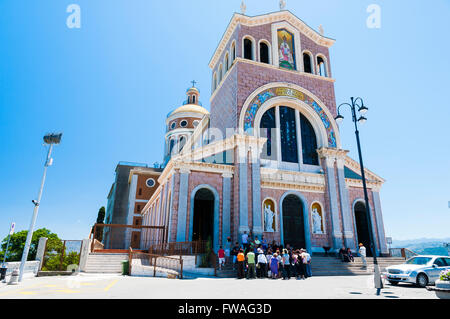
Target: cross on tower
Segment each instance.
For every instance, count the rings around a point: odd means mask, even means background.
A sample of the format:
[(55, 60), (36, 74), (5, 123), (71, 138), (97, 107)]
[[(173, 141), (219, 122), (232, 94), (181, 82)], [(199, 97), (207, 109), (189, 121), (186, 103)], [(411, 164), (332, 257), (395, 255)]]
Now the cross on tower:
[(191, 87), (195, 87), (195, 84), (198, 83), (194, 80), (192, 81), (191, 82), (193, 86)]

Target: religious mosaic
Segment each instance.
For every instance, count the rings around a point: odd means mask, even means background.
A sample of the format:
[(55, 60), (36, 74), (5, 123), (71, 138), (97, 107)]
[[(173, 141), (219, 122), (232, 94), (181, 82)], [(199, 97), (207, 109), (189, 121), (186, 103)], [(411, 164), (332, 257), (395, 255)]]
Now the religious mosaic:
[(277, 31), (278, 39), (279, 61), (279, 66), (291, 70), (296, 70), (295, 55), (294, 40), (293, 35), (283, 28)]
[(327, 133), (329, 147), (333, 148), (337, 147), (336, 136), (330, 120), (323, 109), (319, 106), (317, 102), (310, 97), (303, 93), (297, 90), (283, 87), (275, 88), (268, 89), (257, 95), (252, 101), (250, 105), (245, 114), (244, 121), (244, 130), (246, 131), (254, 127), (254, 123), (256, 114), (258, 110), (265, 102), (274, 97), (281, 96), (285, 96), (295, 98), (303, 102), (312, 107), (314, 111), (318, 114), (322, 121), (322, 122), (326, 129)]

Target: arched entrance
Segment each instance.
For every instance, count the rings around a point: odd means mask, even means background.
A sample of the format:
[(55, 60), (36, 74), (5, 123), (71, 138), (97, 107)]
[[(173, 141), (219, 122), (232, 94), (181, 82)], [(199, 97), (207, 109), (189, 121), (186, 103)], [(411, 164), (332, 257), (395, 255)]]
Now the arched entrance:
[(372, 256), (372, 252), (370, 242), (370, 236), (367, 217), (366, 208), (364, 202), (357, 202), (354, 207), (354, 211), (356, 228), (358, 243), (362, 243), (366, 249), (367, 256)]
[(304, 214), (302, 202), (298, 196), (290, 194), (285, 197), (282, 203), (283, 225), (283, 237), (284, 245), (288, 244), (292, 247), (297, 249), (302, 248), (307, 248), (305, 236)]
[(214, 212), (215, 198), (213, 193), (211, 190), (204, 188), (198, 190), (195, 194), (194, 201), (193, 219), (192, 238), (193, 241), (198, 240), (214, 240)]

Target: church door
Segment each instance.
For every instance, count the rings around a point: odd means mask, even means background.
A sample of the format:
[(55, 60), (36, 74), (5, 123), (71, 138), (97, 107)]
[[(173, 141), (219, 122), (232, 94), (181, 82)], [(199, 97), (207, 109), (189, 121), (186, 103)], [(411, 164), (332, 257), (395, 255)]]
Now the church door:
[(193, 241), (200, 240), (210, 240), (213, 245), (214, 231), (214, 194), (210, 190), (206, 189), (201, 189), (196, 192), (194, 199), (193, 229), (192, 239)]
[(358, 244), (361, 243), (365, 246), (367, 256), (372, 256), (372, 253), (370, 243), (370, 237), (368, 224), (365, 203), (359, 202), (355, 205), (354, 209), (356, 228), (357, 232)]
[(283, 201), (282, 205), (283, 223), (283, 229), (284, 247), (288, 244), (295, 249), (306, 248), (305, 232), (304, 223), (304, 217), (303, 206), (301, 200), (297, 196), (293, 195), (288, 195)]

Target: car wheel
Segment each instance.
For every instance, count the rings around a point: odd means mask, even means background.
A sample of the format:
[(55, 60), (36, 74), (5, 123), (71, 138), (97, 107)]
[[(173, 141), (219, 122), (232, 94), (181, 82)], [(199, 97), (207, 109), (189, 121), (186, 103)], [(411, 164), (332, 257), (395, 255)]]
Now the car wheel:
[(397, 286), (399, 283), (400, 282), (394, 281), (389, 281), (389, 283), (393, 286)]
[(416, 281), (417, 286), (423, 288), (427, 286), (429, 281), (427, 276), (424, 274), (422, 273), (418, 275)]

